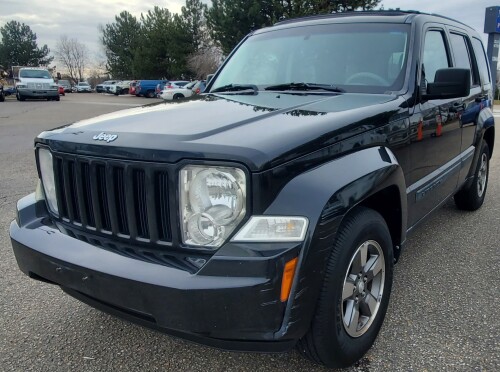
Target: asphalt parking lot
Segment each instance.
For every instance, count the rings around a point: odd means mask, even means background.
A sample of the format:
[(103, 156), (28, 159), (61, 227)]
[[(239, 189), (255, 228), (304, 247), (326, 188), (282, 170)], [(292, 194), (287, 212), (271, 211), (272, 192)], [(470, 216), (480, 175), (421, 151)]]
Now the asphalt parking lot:
[[(15, 202), (35, 190), (36, 176), (33, 153), (33, 139), (39, 132), (78, 120), (155, 101), (127, 96), (119, 97), (97, 94), (68, 94), (58, 102), (35, 101), (19, 102), (11, 98), (0, 104), (0, 259), (0, 371), (304, 371), (323, 370), (300, 356), (296, 351), (279, 354), (260, 354), (227, 352), (193, 344), (117, 319), (72, 299), (57, 287), (29, 279), (18, 270), (8, 236), (9, 223), (15, 218)], [(497, 134), (496, 149), (491, 163), (489, 184), (485, 204), (478, 212), (460, 213), (450, 201), (421, 226), (410, 238), (395, 271), (392, 297), (385, 323), (373, 348), (352, 371), (421, 371), (425, 370), (500, 371), (500, 140)], [(495, 120), (500, 124), (500, 112)]]

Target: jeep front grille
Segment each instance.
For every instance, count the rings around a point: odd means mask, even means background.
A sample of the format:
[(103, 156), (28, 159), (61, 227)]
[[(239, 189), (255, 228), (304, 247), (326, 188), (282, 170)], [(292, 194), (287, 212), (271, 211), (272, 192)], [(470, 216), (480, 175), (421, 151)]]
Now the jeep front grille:
[(108, 237), (115, 237), (122, 241), (161, 245), (172, 241), (168, 188), (168, 172), (161, 164), (124, 161), (86, 157), (82, 156), (54, 153), (56, 190), (61, 221), (88, 232), (95, 233)]

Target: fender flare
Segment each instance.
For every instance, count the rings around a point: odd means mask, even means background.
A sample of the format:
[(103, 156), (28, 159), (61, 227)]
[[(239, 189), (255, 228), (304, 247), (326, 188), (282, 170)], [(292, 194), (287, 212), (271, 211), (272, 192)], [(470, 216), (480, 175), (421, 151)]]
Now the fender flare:
[[(407, 210), (406, 187), (403, 171), (391, 150), (385, 147), (379, 146), (364, 149), (336, 159), (301, 174), (288, 182), (265, 212), (266, 215), (298, 215), (307, 217), (309, 221), (306, 237), (299, 255), (298, 267), (281, 328), (275, 334), (275, 338), (292, 338), (297, 339), (303, 336), (307, 331), (314, 312), (328, 258), (336, 232), (342, 220), (349, 211), (377, 192), (391, 186), (396, 186), (399, 191), (401, 214), (401, 238), (403, 242), (406, 235)], [(402, 242), (394, 242), (397, 246)]]

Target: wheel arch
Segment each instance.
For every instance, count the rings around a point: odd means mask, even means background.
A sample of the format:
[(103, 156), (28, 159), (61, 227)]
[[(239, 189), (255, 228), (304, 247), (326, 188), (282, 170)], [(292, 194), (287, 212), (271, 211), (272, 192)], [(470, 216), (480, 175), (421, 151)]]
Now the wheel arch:
[(492, 125), (487, 128), (486, 129), (483, 137), (486, 142), (488, 145), (489, 151), (489, 155), (490, 159), (491, 159), (493, 152), (494, 145), (495, 139), (495, 129), (493, 125)]
[(404, 239), (405, 234), (402, 230), (403, 222), (402, 207), (401, 202), (400, 191), (396, 185), (391, 185), (374, 193), (359, 203), (359, 205), (372, 209), (379, 213), (384, 218), (389, 230), (393, 244), (393, 251), (395, 260), (398, 259), (401, 251), (400, 246)]
[(494, 117), (492, 112), (489, 108), (485, 108), (479, 112), (477, 123), (477, 130), (476, 134), (475, 145), (477, 149), (481, 148), (481, 141), (484, 139), (488, 145), (490, 153), (490, 158), (491, 158), (493, 151), (495, 139), (495, 122)]
[(351, 210), (360, 205), (374, 209), (382, 215), (386, 221), (393, 240), (393, 248), (403, 242), (406, 236), (406, 218), (407, 212), (406, 185), (403, 171), (391, 149), (381, 146), (362, 149), (348, 155), (331, 161), (296, 177), (285, 186), (265, 213), (277, 215), (303, 215), (309, 219), (309, 226), (303, 246), (299, 254), (298, 268), (282, 326), (275, 334), (277, 338), (289, 337), (300, 338), (305, 334), (311, 321), (319, 294), (326, 266), (326, 262), (332, 248), (337, 231), (343, 220)]

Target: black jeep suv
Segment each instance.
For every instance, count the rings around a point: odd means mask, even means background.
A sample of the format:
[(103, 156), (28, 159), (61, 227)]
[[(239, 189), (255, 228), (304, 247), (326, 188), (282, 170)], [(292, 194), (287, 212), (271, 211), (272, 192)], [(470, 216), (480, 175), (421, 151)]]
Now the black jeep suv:
[(484, 203), (494, 139), (491, 80), (480, 36), (467, 25), (440, 16), (400, 11), (349, 13), (286, 21), (250, 34), (240, 43), (211, 80), (203, 96), (175, 104), (163, 103), (106, 115), (40, 134), (34, 141), (40, 182), (36, 192), (18, 201), (18, 216), (9, 229), (19, 268), (32, 278), (59, 285), (65, 292), (97, 308), (188, 339), (228, 349), (272, 351), (285, 350), (295, 345), (308, 357), (327, 366), (348, 366), (360, 358), (374, 342), (389, 304), (394, 265), (411, 229), (452, 196), (460, 209), (475, 210)]

